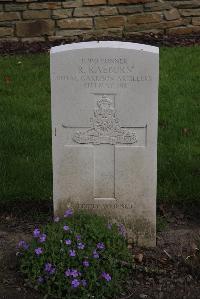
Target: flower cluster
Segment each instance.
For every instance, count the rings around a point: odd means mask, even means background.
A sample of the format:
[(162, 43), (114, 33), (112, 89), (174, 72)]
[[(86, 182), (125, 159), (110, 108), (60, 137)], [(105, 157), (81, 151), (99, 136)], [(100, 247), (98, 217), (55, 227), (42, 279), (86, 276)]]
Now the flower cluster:
[(81, 276), (81, 274), (78, 270), (74, 269), (67, 269), (65, 272), (65, 276), (70, 277), (68, 276), (76, 277)]
[(43, 233), (42, 234), (38, 228), (35, 228), (33, 232), (33, 237), (37, 239), (39, 239), (37, 240), (41, 243), (44, 243), (46, 240), (47, 235)]
[(65, 272), (65, 276), (71, 278), (72, 278), (71, 283), (72, 288), (76, 288), (80, 286), (86, 287), (87, 283), (85, 279), (80, 279), (81, 273), (82, 272), (80, 272), (76, 269), (67, 269)]
[[(33, 232), (33, 237), (40, 243), (45, 243), (46, 241), (47, 235), (45, 233), (41, 233), (41, 231), (37, 228), (35, 228)], [(44, 250), (42, 247), (36, 247), (34, 251), (36, 256), (39, 256), (43, 254)]]
[[(118, 224), (118, 230), (119, 234), (125, 238), (126, 238), (127, 232), (125, 227), (124, 224), (120, 223), (122, 224)], [(112, 229), (112, 225), (113, 224), (109, 223), (108, 222), (107, 227), (110, 231)]]
[(107, 224), (104, 219), (98, 216), (83, 214), (73, 215), (72, 209), (68, 209), (64, 214), (64, 218), (55, 217), (52, 224), (48, 224), (44, 229), (35, 228), (33, 232), (33, 241), (28, 245), (25, 241), (21, 240), (17, 246), (23, 250), (21, 259), (23, 262), (21, 269), (23, 273), (27, 275), (29, 280), (37, 285), (37, 288), (46, 294), (49, 292), (57, 298), (62, 295), (62, 298), (68, 297), (71, 298), (71, 293), (73, 298), (82, 298), (83, 295), (87, 297), (101, 298), (114, 297), (117, 293), (120, 274), (124, 275), (125, 270), (122, 271), (120, 266), (114, 261), (122, 259), (127, 261), (126, 240), (119, 235), (125, 236), (126, 232), (125, 227), (121, 224)]

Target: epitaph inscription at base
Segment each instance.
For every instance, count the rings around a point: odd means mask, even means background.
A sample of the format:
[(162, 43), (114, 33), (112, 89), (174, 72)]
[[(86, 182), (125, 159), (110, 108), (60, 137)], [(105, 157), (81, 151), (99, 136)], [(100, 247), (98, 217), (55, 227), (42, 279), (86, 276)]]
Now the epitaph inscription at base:
[(156, 218), (156, 184), (157, 130), (158, 65), (158, 48), (144, 45), (119, 42), (88, 42), (59, 46), (51, 49), (51, 80), (52, 114), (53, 174), (53, 189), (54, 211), (55, 215), (62, 215), (69, 206), (108, 216), (111, 220), (121, 222), (125, 224), (134, 241), (140, 245), (149, 246), (155, 246)]

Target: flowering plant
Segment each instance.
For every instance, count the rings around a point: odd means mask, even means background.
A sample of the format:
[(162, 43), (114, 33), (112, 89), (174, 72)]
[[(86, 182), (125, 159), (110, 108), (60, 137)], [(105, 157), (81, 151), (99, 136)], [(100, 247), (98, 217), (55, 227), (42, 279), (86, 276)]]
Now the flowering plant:
[(53, 223), (51, 223), (42, 228), (35, 228), (33, 232), (33, 240), (28, 244), (22, 239), (18, 245), (18, 254), (20, 258), (20, 267), (21, 271), (26, 277), (31, 285), (44, 293), (46, 297), (61, 298), (109, 298), (114, 296), (119, 293), (128, 273), (128, 269), (122, 266), (125, 262), (131, 262), (131, 257), (128, 251), (125, 235), (125, 227), (121, 225), (112, 224), (107, 224), (106, 220), (102, 217), (83, 213), (77, 213), (73, 214), (73, 210), (69, 209), (65, 212), (63, 219), (55, 218)]

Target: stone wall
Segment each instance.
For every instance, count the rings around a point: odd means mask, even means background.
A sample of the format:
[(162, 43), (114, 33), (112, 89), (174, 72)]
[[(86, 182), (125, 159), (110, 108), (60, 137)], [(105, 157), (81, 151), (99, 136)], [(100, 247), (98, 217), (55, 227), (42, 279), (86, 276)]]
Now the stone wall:
[(0, 0), (0, 41), (53, 41), (61, 39), (72, 40), (81, 39), (102, 38), (111, 36), (115, 38), (130, 37), (147, 33), (174, 35), (188, 35), (196, 33), (200, 33), (200, 0), (194, 0), (168, 1), (160, 0), (156, 1), (150, 0), (77, 0), (55, 1), (19, 0), (10, 0), (4, 1)]

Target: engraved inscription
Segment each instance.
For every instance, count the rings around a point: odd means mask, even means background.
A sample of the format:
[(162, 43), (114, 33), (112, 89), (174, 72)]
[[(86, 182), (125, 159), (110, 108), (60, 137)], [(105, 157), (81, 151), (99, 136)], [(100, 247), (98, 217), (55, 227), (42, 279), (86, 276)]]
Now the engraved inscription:
[(126, 210), (133, 209), (134, 207), (134, 205), (129, 203), (121, 203), (111, 204), (107, 203), (101, 204), (83, 203), (82, 204), (78, 203), (76, 203), (73, 205), (77, 208), (82, 209), (128, 209)]
[(97, 106), (98, 108), (94, 110), (94, 115), (91, 121), (91, 127), (86, 131), (78, 131), (73, 135), (72, 139), (76, 142), (82, 144), (113, 144), (111, 145), (118, 144), (132, 144), (137, 142), (136, 133), (120, 127), (119, 120), (117, 117), (115, 108), (111, 99), (105, 95), (102, 95), (97, 101)]
[(116, 88), (124, 89), (133, 87), (136, 84), (140, 84), (146, 82), (152, 81), (152, 75), (138, 71), (136, 67), (136, 62), (130, 59), (123, 57), (107, 57), (103, 58), (95, 57), (82, 57), (77, 64), (76, 69), (70, 74), (62, 73), (53, 78), (56, 80), (73, 82), (71, 83), (76, 84), (80, 83), (84, 88), (89, 89), (98, 88), (100, 89), (107, 88), (111, 89)]

